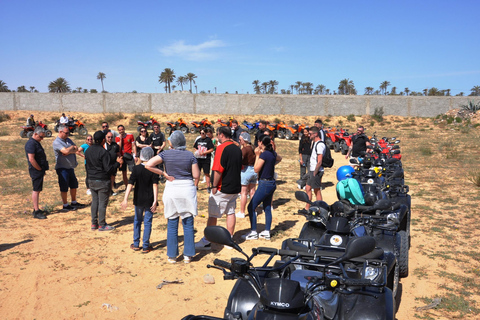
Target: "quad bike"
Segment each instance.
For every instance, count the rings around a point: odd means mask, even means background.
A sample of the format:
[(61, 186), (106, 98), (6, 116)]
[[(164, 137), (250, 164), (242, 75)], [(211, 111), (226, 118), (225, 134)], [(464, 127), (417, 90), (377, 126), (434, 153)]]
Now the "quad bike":
[(165, 133), (169, 135), (174, 131), (177, 130), (181, 130), (181, 132), (185, 134), (189, 132), (188, 123), (181, 118), (179, 118), (178, 121), (174, 122), (166, 122), (166, 124)]
[(335, 152), (340, 152), (343, 154), (341, 155), (346, 155), (351, 144), (352, 137), (346, 130), (342, 129), (340, 129), (340, 131), (335, 132), (336, 139), (337, 141), (333, 143), (333, 148)]
[[(364, 236), (371, 236), (375, 238), (378, 246), (391, 256), (385, 258), (390, 262), (388, 272), (392, 281), (389, 284), (395, 295), (399, 277), (406, 277), (408, 273), (408, 236), (405, 230), (401, 229), (403, 221), (407, 219), (407, 206), (399, 203), (395, 204), (387, 199), (377, 201), (371, 206), (353, 206), (340, 200), (330, 207), (323, 201), (310, 202), (305, 192), (298, 191), (294, 194), (297, 200), (310, 203), (312, 207), (307, 213), (298, 213), (305, 216), (307, 220), (300, 233), (299, 238), (293, 240), (300, 242), (314, 240), (315, 244), (325, 249), (330, 249), (345, 246), (353, 237)], [(287, 241), (282, 245), (282, 249), (293, 249)], [(392, 257), (396, 257), (398, 262), (393, 263)]]
[(212, 123), (206, 118), (199, 121), (191, 121), (192, 127), (189, 128), (190, 133), (194, 134), (199, 132), (203, 129), (209, 128), (213, 128), (212, 125)]
[[(336, 134), (337, 130), (336, 128), (329, 128), (326, 130), (324, 130), (325, 134), (325, 142), (327, 146), (331, 149), (334, 149), (334, 144), (339, 141), (339, 140)], [(340, 151), (338, 150), (339, 151), (334, 151), (336, 152)]]
[[(77, 131), (79, 135), (86, 136), (88, 133), (84, 123), (77, 119), (74, 119), (74, 117), (71, 117), (67, 123), (64, 125), (69, 128), (70, 134), (76, 133)], [(58, 128), (60, 125), (60, 120), (57, 120), (54, 129), (57, 133), (58, 132)]]
[(300, 139), (306, 126), (304, 125), (306, 124), (295, 124), (291, 126), (287, 125), (285, 128), (285, 139), (287, 140)]
[(48, 126), (40, 121), (39, 121), (34, 128), (33, 126), (21, 126), (22, 130), (20, 132), (20, 136), (23, 138), (30, 138), (33, 136), (34, 130), (36, 126), (38, 126), (42, 127), (45, 131), (45, 136), (47, 137), (51, 137), (52, 135), (52, 131), (50, 130), (48, 130)]
[(245, 119), (242, 123), (246, 128), (248, 132), (249, 133), (255, 135), (258, 131), (258, 126), (259, 122), (258, 121), (254, 123), (247, 122)]
[[(386, 285), (386, 262), (380, 258), (384, 250), (375, 248), (375, 240), (371, 237), (358, 237), (349, 241), (345, 248), (336, 252), (314, 247), (310, 248), (304, 247), (297, 251), (262, 247), (253, 249), (253, 254), (249, 256), (233, 241), (230, 234), (225, 228), (218, 226), (208, 226), (203, 233), (210, 242), (231, 246), (247, 258), (232, 258), (230, 262), (217, 259), (207, 268), (214, 268), (223, 271), (225, 280), (236, 280), (227, 302), (223, 318), (191, 315), (184, 317), (183, 320), (206, 319), (214, 320), (223, 319), (265, 320), (270, 319), (287, 320), (300, 319), (304, 320), (325, 319), (395, 319), (395, 304), (392, 292)], [(251, 262), (257, 255), (268, 255), (266, 262), (261, 267), (254, 267)], [(271, 263), (276, 256), (282, 259)]]
[(272, 132), (274, 137), (278, 136), (277, 135), (277, 123), (270, 123), (268, 122), (266, 126), (266, 129)]
[(155, 124), (159, 124), (159, 122), (154, 119), (152, 115), (150, 118), (150, 120), (143, 122), (145, 121), (137, 121), (137, 125), (138, 125), (137, 130), (139, 133), (141, 129), (153, 130), (153, 125)]
[(276, 126), (276, 136), (280, 139), (285, 139), (286, 137), (286, 129), (287, 125), (283, 122), (278, 122)]
[(228, 121), (223, 121), (220, 119), (217, 120), (217, 123), (222, 127), (231, 127), (233, 119), (231, 116)]

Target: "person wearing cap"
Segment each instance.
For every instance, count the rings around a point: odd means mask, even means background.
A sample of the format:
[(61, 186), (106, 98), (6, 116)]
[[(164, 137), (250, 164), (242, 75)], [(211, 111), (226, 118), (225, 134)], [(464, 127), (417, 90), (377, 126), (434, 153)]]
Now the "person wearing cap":
[(102, 131), (97, 131), (93, 136), (94, 143), (85, 151), (86, 166), (92, 198), (91, 211), (91, 230), (108, 231), (114, 230), (114, 227), (107, 224), (106, 221), (106, 210), (111, 190), (111, 186), (110, 177), (115, 170), (123, 163), (122, 157), (117, 157), (117, 161), (113, 164), (111, 162), (110, 154), (103, 146), (105, 142), (105, 133)]
[(34, 119), (34, 115), (32, 113), (28, 119), (27, 118), (26, 126), (31, 127), (35, 127), (36, 124)]
[[(145, 166), (150, 171), (157, 174), (162, 175), (166, 178), (166, 182), (162, 199), (164, 206), (164, 217), (168, 220), (167, 227), (167, 255), (169, 263), (176, 263), (179, 254), (178, 245), (178, 227), (180, 219), (183, 226), (184, 235), (183, 256), (184, 263), (190, 263), (192, 258), (195, 254), (194, 231), (194, 217), (198, 215), (197, 202), (197, 191), (193, 181), (199, 178), (200, 172), (197, 163), (197, 159), (191, 151), (186, 150), (186, 140), (184, 134), (179, 130), (173, 131), (168, 140), (171, 149), (162, 152), (158, 155), (152, 158)], [(164, 163), (165, 170), (158, 169), (158, 165)]]
[[(211, 158), (211, 154), (214, 150), (214, 145), (211, 139), (206, 136), (206, 129), (202, 128), (200, 131), (200, 137), (196, 139), (193, 146), (195, 150), (196, 150), (194, 154), (197, 159), (198, 165), (201, 172), (203, 170), (205, 178), (207, 185), (207, 192), (209, 193), (211, 192), (210, 183), (210, 172)], [(195, 185), (198, 189), (199, 179), (195, 179)]]
[(66, 117), (65, 113), (62, 113), (62, 116), (60, 118), (59, 123), (65, 125), (67, 125), (68, 121), (69, 121), (68, 117)]
[(251, 139), (250, 134), (244, 131), (240, 135), (239, 140), (241, 148), (242, 154), (241, 186), (241, 190), (240, 211), (236, 213), (236, 217), (241, 218), (245, 218), (245, 212), (248, 194), (252, 199), (255, 192), (255, 188), (257, 183), (257, 174), (254, 170), (254, 166), (256, 157), (253, 149), (251, 143)]
[(150, 238), (152, 226), (153, 215), (156, 211), (157, 207), (158, 188), (159, 176), (145, 168), (145, 164), (154, 156), (154, 150), (150, 147), (146, 147), (141, 149), (139, 158), (142, 163), (135, 165), (130, 176), (123, 201), (121, 205), (124, 210), (126, 209), (129, 195), (132, 189), (134, 188), (134, 196), (133, 201), (135, 208), (134, 227), (133, 242), (129, 247), (135, 251), (140, 251), (140, 239), (142, 220), (144, 225), (143, 242), (143, 248), (142, 253), (147, 253), (154, 249), (150, 244)]

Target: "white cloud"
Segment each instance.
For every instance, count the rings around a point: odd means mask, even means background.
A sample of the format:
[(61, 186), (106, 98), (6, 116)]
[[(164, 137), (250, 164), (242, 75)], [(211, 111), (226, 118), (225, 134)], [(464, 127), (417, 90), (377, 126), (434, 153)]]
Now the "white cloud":
[(160, 53), (168, 57), (179, 57), (188, 60), (195, 61), (199, 61), (212, 60), (218, 57), (220, 54), (213, 49), (224, 47), (226, 45), (220, 40), (212, 40), (201, 43), (196, 45), (186, 44), (184, 40), (179, 40), (168, 46), (159, 49)]

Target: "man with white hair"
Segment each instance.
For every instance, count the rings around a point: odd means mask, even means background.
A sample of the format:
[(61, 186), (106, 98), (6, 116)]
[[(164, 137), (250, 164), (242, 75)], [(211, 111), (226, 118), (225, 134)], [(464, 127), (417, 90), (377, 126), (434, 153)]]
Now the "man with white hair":
[(25, 146), (25, 151), (28, 163), (29, 173), (32, 180), (33, 189), (32, 194), (32, 200), (34, 208), (33, 217), (37, 219), (46, 219), (45, 212), (39, 208), (39, 195), (43, 188), (43, 183), (46, 172), (49, 168), (49, 166), (45, 152), (40, 142), (42, 141), (45, 136), (45, 130), (39, 126), (35, 128), (33, 136), (28, 140)]

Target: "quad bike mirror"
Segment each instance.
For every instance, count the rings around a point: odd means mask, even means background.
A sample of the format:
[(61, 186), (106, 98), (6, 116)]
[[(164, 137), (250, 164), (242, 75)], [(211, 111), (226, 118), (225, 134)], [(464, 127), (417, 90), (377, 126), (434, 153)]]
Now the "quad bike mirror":
[(402, 141), (398, 140), (397, 140), (393, 143), (398, 144)]
[(395, 141), (396, 139), (396, 137), (393, 137), (389, 140)]
[(367, 254), (371, 252), (375, 249), (376, 241), (373, 237), (367, 236), (360, 237), (355, 237), (350, 239), (347, 244), (345, 252), (343, 255), (327, 265), (326, 267), (354, 258), (360, 257)]
[(394, 150), (398, 149), (401, 147), (399, 145), (395, 145), (391, 148)]
[(307, 194), (305, 192), (301, 191), (296, 191), (295, 194), (295, 198), (300, 201), (305, 202), (309, 204), (313, 204), (312, 203), (309, 199)]
[(396, 154), (394, 155), (399, 154), (402, 152), (398, 149), (394, 150), (393, 149), (393, 154)]
[(233, 240), (231, 235), (229, 231), (223, 227), (219, 226), (207, 226), (204, 231), (205, 238), (209, 241), (215, 243), (232, 247), (238, 251), (242, 253), (243, 253), (243, 251)]

